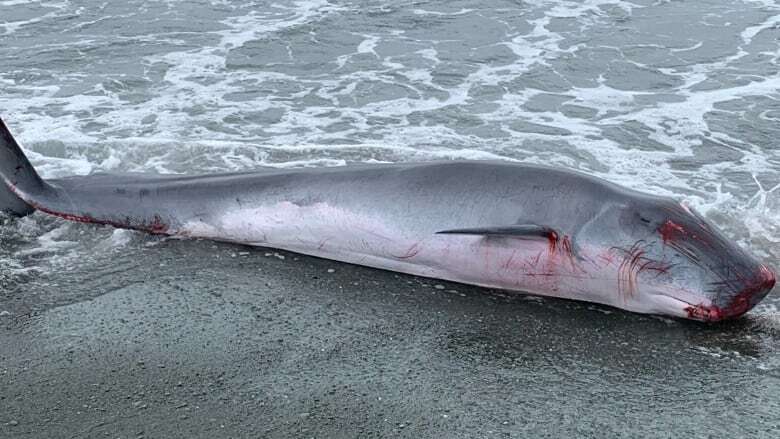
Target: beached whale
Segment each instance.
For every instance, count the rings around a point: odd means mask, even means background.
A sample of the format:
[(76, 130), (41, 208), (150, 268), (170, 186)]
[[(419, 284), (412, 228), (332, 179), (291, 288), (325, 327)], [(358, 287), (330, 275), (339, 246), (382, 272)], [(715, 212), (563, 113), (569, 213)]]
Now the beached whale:
[(540, 295), (601, 303), (636, 312), (661, 314), (714, 322), (743, 315), (767, 295), (776, 282), (774, 272), (725, 237), (698, 215), (673, 199), (637, 192), (579, 172), (518, 163), (471, 161), (361, 165), (329, 168), (279, 169), (197, 176), (140, 174), (100, 174), (41, 180), (4, 124), (0, 120), (0, 209), (20, 216), (36, 210), (72, 221), (102, 224), (159, 234), (204, 238), (281, 249), (346, 262), (423, 276)]

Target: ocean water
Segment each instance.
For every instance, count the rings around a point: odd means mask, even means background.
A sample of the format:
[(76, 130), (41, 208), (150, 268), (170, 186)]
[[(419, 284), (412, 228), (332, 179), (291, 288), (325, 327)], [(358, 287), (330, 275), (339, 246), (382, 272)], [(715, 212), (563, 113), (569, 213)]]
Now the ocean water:
[[(547, 164), (581, 170), (633, 188), (684, 199), (730, 236), (774, 267), (780, 267), (780, 7), (773, 1), (717, 0), (690, 2), (657, 0), (509, 1), (249, 1), (207, 0), (188, 1), (0, 0), (0, 112), (45, 178), (102, 171), (143, 171), (189, 173), (247, 170), (260, 166), (291, 167), (450, 159), (496, 159)], [(100, 296), (175, 267), (170, 241), (131, 232), (71, 223), (37, 214), (20, 220), (6, 220), (0, 234), (0, 320), (39, 315), (57, 307)], [(677, 415), (703, 423), (708, 411), (695, 405), (702, 398), (720, 416), (696, 434), (767, 435), (777, 433), (780, 396), (780, 297), (774, 292), (737, 325), (702, 329), (706, 335), (685, 338), (679, 349), (662, 348), (670, 365), (702, 365), (669, 378), (689, 386), (694, 376), (708, 375), (717, 385), (684, 398), (655, 404), (669, 432)], [(668, 394), (676, 387), (656, 376), (644, 381), (645, 389), (620, 388), (620, 379), (600, 379), (597, 371), (589, 370), (592, 394), (619, 386), (613, 409), (621, 411), (621, 400), (647, 398), (648, 388)], [(659, 345), (696, 330), (682, 322), (628, 315), (624, 320), (640, 319), (659, 333)], [(583, 313), (596, 320), (613, 309), (563, 308), (576, 319)], [(566, 382), (554, 382), (551, 400), (567, 401)], [(150, 252), (162, 261), (158, 267), (144, 263)], [(518, 378), (534, 380), (532, 371), (517, 370)], [(614, 417), (608, 406), (593, 416)], [(560, 301), (542, 301), (540, 306), (561, 307)]]

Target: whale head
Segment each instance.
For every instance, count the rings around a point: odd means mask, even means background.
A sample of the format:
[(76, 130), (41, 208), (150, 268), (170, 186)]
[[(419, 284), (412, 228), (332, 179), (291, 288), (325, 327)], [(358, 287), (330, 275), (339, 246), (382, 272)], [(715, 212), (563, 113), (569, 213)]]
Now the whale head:
[(717, 321), (739, 317), (751, 309), (771, 291), (775, 283), (774, 272), (721, 233), (718, 229), (684, 204), (665, 198), (647, 196), (633, 198), (602, 213), (595, 223), (610, 225), (609, 232), (600, 234), (600, 248), (605, 250), (611, 267), (623, 300), (630, 307), (641, 311), (674, 315), (702, 321)]

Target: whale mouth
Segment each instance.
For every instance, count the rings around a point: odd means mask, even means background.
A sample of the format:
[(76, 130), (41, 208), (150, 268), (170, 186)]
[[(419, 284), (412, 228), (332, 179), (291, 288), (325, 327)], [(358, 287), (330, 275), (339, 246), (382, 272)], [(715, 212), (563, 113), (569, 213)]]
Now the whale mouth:
[(716, 322), (724, 319), (724, 314), (719, 307), (711, 303), (704, 302), (697, 304), (666, 294), (657, 294), (656, 298), (658, 302), (670, 307), (672, 311), (668, 310), (666, 312), (675, 316), (705, 322)]
[[(736, 315), (731, 316), (727, 316), (720, 307), (713, 305), (696, 304), (698, 305), (688, 304), (688, 306), (684, 308), (688, 318), (701, 321), (710, 322), (717, 322), (732, 317), (736, 317)], [(740, 315), (744, 314), (744, 312), (739, 314)]]
[(742, 316), (753, 307), (750, 300), (744, 297), (738, 297), (732, 304), (727, 307), (719, 307), (715, 305), (705, 305), (701, 304), (695, 305), (691, 304), (684, 309), (687, 314), (688, 318), (708, 322), (715, 322), (737, 318)]
[(775, 275), (766, 265), (761, 265), (755, 277), (743, 287), (741, 291), (730, 299), (726, 306), (720, 306), (710, 301), (695, 303), (663, 293), (659, 294), (667, 304), (674, 304), (682, 310), (683, 316), (690, 319), (708, 322), (715, 322), (737, 318), (745, 314), (757, 304), (771, 291), (775, 284)]
[(702, 318), (708, 321), (717, 321), (737, 318), (743, 315), (751, 309), (762, 300), (774, 287), (776, 280), (775, 273), (765, 265), (760, 265), (755, 276), (750, 279), (738, 294), (734, 295), (726, 306), (721, 307), (713, 305), (707, 306), (697, 305), (686, 310), (692, 318)]

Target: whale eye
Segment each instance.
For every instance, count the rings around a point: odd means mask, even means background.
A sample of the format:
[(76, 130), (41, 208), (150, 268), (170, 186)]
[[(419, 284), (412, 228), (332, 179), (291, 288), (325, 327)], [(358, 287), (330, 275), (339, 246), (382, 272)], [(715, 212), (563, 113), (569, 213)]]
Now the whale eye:
[(652, 223), (651, 222), (650, 220), (642, 216), (640, 216), (640, 220), (645, 223), (648, 224)]

